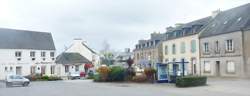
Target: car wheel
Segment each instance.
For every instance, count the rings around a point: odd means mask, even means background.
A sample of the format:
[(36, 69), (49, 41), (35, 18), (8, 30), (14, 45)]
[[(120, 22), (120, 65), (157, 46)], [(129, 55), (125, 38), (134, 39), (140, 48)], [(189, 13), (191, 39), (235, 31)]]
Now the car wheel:
[(12, 85), (12, 83), (10, 82), (6, 82), (6, 87), (11, 87)]
[(23, 86), (28, 86), (29, 84), (29, 82), (24, 82)]

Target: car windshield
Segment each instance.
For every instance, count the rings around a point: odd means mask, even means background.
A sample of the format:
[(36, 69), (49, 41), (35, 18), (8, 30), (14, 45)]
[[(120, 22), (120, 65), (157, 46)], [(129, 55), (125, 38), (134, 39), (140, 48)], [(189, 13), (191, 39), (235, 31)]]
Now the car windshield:
[(14, 79), (23, 79), (23, 77), (21, 76), (15, 76)]

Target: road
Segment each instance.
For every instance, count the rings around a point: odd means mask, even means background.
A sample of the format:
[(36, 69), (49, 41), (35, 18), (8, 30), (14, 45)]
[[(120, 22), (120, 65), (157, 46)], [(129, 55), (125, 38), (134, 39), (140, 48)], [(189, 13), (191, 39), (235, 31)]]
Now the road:
[(36, 82), (32, 82), (30, 86), (26, 87), (16, 87), (6, 88), (4, 84), (5, 83), (0, 83), (0, 96), (250, 96), (250, 80), (234, 79), (209, 79), (208, 82), (208, 86), (195, 87), (187, 88), (177, 88), (172, 84), (146, 84), (124, 83), (95, 83), (89, 80), (80, 80), (58, 81), (53, 81), (45, 82), (47, 81)]

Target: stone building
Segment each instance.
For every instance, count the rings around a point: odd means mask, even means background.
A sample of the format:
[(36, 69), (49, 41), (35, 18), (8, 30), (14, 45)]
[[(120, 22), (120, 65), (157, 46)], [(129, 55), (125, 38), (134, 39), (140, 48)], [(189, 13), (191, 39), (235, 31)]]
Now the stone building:
[(151, 36), (151, 38), (147, 40), (139, 40), (138, 44), (136, 44), (136, 48), (134, 50), (134, 63), (137, 67), (142, 68), (148, 67), (152, 66), (150, 67), (155, 67), (155, 64), (159, 62), (162, 62), (162, 55), (161, 46), (160, 48), (162, 40), (165, 38), (164, 35), (165, 34), (157, 33), (152, 33)]
[(235, 8), (223, 11), (217, 11), (217, 14), (216, 14), (212, 16), (212, 20), (206, 28), (205, 28), (201, 31), (200, 38), (200, 59), (201, 65), (202, 75), (210, 76), (233, 77), (249, 77), (250, 75), (250, 4), (246, 4)]

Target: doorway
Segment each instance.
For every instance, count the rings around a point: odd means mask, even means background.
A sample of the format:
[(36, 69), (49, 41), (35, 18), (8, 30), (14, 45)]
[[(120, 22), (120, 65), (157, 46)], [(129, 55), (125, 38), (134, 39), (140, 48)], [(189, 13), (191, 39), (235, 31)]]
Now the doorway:
[(216, 73), (215, 71), (216, 76), (220, 76), (220, 61), (216, 61), (216, 66), (215, 64), (216, 68)]
[(196, 58), (191, 58), (191, 65), (192, 75), (196, 75), (197, 73), (197, 67), (196, 69), (197, 66), (196, 65), (197, 61), (196, 63)]
[(16, 69), (16, 74), (18, 75), (22, 75), (22, 67), (21, 66), (17, 66)]

